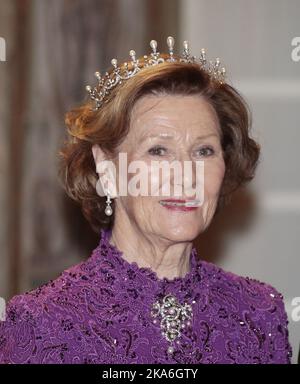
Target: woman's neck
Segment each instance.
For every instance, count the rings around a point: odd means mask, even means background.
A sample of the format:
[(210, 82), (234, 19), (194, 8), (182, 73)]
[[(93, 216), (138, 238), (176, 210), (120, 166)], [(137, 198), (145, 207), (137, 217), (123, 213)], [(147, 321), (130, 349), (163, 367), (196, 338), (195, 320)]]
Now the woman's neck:
[(146, 233), (131, 225), (127, 226), (119, 225), (118, 222), (115, 222), (109, 242), (116, 247), (123, 253), (122, 257), (130, 263), (135, 262), (140, 268), (144, 267), (149, 268), (154, 271), (159, 279), (166, 278), (171, 280), (177, 277), (184, 277), (190, 270), (190, 255), (192, 248), (192, 242), (180, 242), (176, 243), (152, 233)]

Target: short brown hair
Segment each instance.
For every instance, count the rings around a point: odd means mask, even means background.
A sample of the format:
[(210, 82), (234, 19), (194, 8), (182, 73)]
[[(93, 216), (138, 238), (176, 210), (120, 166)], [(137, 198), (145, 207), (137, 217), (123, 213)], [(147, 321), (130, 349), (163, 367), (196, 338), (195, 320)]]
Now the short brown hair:
[(233, 87), (226, 83), (221, 84), (215, 80), (197, 64), (185, 63), (165, 63), (159, 65), (145, 68), (130, 79), (117, 86), (108, 97), (107, 101), (96, 111), (92, 110), (93, 105), (90, 100), (66, 113), (65, 120), (68, 132), (68, 137), (59, 153), (61, 161), (59, 171), (64, 188), (70, 197), (80, 204), (83, 214), (95, 232), (99, 233), (101, 228), (113, 226), (114, 215), (107, 217), (104, 212), (105, 206), (105, 198), (98, 195), (96, 191), (96, 184), (98, 177), (92, 152), (92, 146), (97, 143), (110, 159), (115, 157), (118, 146), (127, 135), (130, 125), (131, 112), (136, 101), (143, 96), (150, 94), (159, 95), (202, 95), (214, 108), (218, 117), (222, 133), (221, 141), (226, 169), (219, 200), (217, 210), (227, 202), (234, 191), (251, 180), (254, 176), (260, 152), (260, 146), (249, 135), (251, 123), (251, 117), (248, 106), (242, 97)]

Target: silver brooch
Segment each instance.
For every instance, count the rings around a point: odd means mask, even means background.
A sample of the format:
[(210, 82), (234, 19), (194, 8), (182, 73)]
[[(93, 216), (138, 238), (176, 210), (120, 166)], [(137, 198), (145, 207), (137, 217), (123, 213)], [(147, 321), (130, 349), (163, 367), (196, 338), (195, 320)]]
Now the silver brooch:
[[(162, 302), (156, 301), (152, 306), (151, 312), (151, 316), (155, 318), (153, 322), (156, 324), (157, 322), (157, 317), (161, 316), (160, 326), (162, 335), (166, 338), (166, 340), (172, 344), (175, 342), (179, 343), (178, 339), (181, 335), (181, 330), (187, 326), (191, 326), (192, 310), (192, 306), (186, 303), (182, 305), (178, 302), (178, 299), (174, 296), (168, 293), (162, 300)], [(174, 353), (174, 346), (170, 345), (168, 348), (168, 353)], [(195, 302), (193, 300), (193, 305)]]

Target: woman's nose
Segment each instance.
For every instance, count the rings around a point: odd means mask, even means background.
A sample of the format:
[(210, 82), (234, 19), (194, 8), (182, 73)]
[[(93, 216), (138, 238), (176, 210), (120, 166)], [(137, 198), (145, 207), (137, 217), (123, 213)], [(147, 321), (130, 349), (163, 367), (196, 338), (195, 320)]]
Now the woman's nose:
[[(181, 152), (176, 156), (176, 160), (174, 161), (177, 163), (178, 171), (176, 167), (172, 169), (171, 176), (171, 182), (174, 187), (175, 184), (178, 185), (193, 187), (194, 189), (196, 182), (196, 166), (195, 161), (193, 161), (192, 157), (189, 153), (185, 152)], [(177, 173), (173, 170), (176, 169)], [(177, 175), (179, 171), (180, 175)]]

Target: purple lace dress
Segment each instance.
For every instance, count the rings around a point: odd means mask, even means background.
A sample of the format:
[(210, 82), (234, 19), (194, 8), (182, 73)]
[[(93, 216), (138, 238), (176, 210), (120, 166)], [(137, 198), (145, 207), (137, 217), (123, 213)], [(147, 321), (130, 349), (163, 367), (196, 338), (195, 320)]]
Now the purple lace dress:
[(192, 250), (190, 260), (191, 269), (184, 277), (171, 280), (161, 279), (149, 268), (141, 268), (135, 263), (128, 263), (117, 248), (108, 242), (112, 231), (102, 230), (99, 245), (87, 260), (65, 271), (56, 279), (32, 291), (16, 296), (8, 303), (6, 321), (0, 324), (0, 363), (155, 363), (187, 364), (230, 363), (241, 364), (290, 363), (291, 349), (288, 339), (287, 318), (281, 294), (269, 285), (250, 278), (245, 278), (223, 270), (212, 263), (197, 260), (196, 248)]

